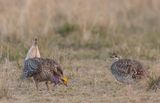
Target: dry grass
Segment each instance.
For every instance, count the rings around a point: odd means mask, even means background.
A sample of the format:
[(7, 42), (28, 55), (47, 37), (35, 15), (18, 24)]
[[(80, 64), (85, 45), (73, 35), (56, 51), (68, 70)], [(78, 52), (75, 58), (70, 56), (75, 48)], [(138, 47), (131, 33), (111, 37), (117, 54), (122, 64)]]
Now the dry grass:
[[(38, 0), (0, 0), (0, 79), (0, 102), (5, 103), (13, 102), (18, 103), (27, 103), (36, 102), (34, 103), (54, 102), (63, 103), (61, 102), (72, 103), (139, 103), (140, 100), (143, 103), (159, 103), (160, 99), (160, 92), (146, 91), (147, 88), (146, 79), (144, 83), (135, 84), (133, 87), (133, 93), (129, 96), (126, 95), (127, 90), (125, 85), (117, 83), (110, 72), (111, 59), (110, 61), (109, 56), (110, 52), (116, 52), (125, 58), (131, 58), (140, 60), (145, 66), (151, 68), (148, 70), (158, 77), (160, 73), (159, 70), (160, 66), (159, 62), (160, 46), (159, 35), (160, 19), (159, 11), (160, 9), (160, 1), (156, 0), (82, 0)], [(67, 88), (62, 86), (55, 88), (53, 92), (48, 92), (43, 84), (41, 87), (42, 91), (36, 91), (34, 85), (31, 80), (21, 81), (20, 78), (23, 66), (23, 60), (34, 36), (38, 36), (41, 55), (44, 57), (54, 58), (63, 65), (65, 73), (67, 74), (70, 80), (69, 86)]]
[(5, 98), (9, 99), (11, 95), (10, 96), (9, 84), (10, 80), (9, 73), (11, 72), (8, 72), (8, 67), (10, 67), (10, 65), (8, 61), (6, 60), (3, 65), (1, 63), (1, 68), (0, 73), (1, 71), (0, 76), (0, 99)]
[[(160, 2), (157, 0), (121, 0), (123, 1), (115, 0), (88, 0), (84, 1), (78, 0), (70, 0), (69, 2), (65, 0), (41, 0), (41, 2), (38, 0), (20, 0), (22, 1), (14, 0), (11, 1), (7, 0), (0, 0), (0, 23), (0, 39), (2, 54), (2, 58), (5, 58), (6, 54), (5, 53), (7, 49), (10, 55), (9, 59), (16, 60), (24, 57), (32, 39), (35, 35), (39, 37), (41, 43), (40, 45), (43, 50), (47, 48), (53, 48), (53, 46), (58, 46), (62, 48), (75, 48), (73, 49), (86, 48), (99, 50), (102, 49), (109, 48), (108, 52), (115, 51), (125, 56), (132, 56), (136, 58), (153, 59), (158, 59), (160, 50), (159, 51), (160, 45), (159, 39), (159, 34), (160, 14), (159, 16)], [(48, 49), (44, 53), (45, 56)]]
[[(40, 86), (41, 91), (36, 91), (36, 89), (34, 83), (30, 80), (26, 80), (22, 81), (20, 78), (22, 70), (21, 65), (22, 67), (23, 61), (23, 60), (17, 61), (21, 64), (16, 63), (18, 62), (11, 61), (13, 62), (6, 62), (9, 64), (0, 64), (3, 66), (7, 66), (2, 70), (7, 70), (6, 74), (0, 79), (5, 80), (4, 84), (9, 86), (5, 87), (6, 91), (7, 89), (7, 94), (3, 94), (3, 98), (0, 99), (0, 101), (4, 103), (4, 102), (8, 103), (12, 101), (12, 102), (19, 103), (31, 103), (29, 102), (38, 103), (44, 103), (42, 102), (50, 103), (54, 102), (63, 103), (63, 102), (70, 103), (115, 103), (124, 103), (122, 102), (131, 103), (158, 103), (160, 99), (160, 97), (159, 99), (160, 93), (158, 92), (150, 91), (146, 91), (147, 87), (147, 80), (145, 80), (137, 84), (133, 85), (133, 90), (132, 92), (128, 97), (127, 92), (127, 86), (123, 85), (116, 81), (110, 71), (110, 67), (111, 61), (108, 56), (106, 59), (108, 60), (99, 59), (101, 58), (96, 59), (96, 57), (89, 56), (91, 52), (92, 53), (94, 54), (93, 50), (88, 50), (88, 56), (87, 54), (87, 50), (83, 50), (79, 51), (80, 50), (64, 49), (55, 48), (52, 50), (53, 54), (50, 54), (50, 57), (54, 56), (55, 59), (61, 63), (64, 69), (65, 74), (69, 77), (69, 83), (68, 87), (63, 86), (59, 86), (55, 88), (51, 86), (53, 90), (54, 91), (48, 92), (44, 82), (40, 84)], [(148, 65), (152, 67), (152, 72), (156, 72), (158, 70), (154, 69), (160, 65), (155, 63), (151, 61), (145, 61), (147, 60), (141, 62)], [(5, 78), (10, 78), (6, 80)], [(87, 55), (87, 57), (85, 57), (86, 54)], [(7, 73), (8, 76), (6, 76)]]
[(151, 76), (148, 81), (148, 86), (147, 90), (153, 90), (157, 91), (158, 88), (159, 90), (159, 87), (160, 77), (157, 77)]

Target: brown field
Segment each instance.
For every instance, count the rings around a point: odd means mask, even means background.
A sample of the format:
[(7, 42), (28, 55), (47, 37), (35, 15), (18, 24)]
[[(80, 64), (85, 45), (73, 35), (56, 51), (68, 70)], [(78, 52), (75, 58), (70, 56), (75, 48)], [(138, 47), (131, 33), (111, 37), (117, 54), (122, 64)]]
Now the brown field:
[[(143, 63), (146, 68), (149, 68), (149, 72), (154, 76), (160, 76), (160, 63), (159, 59), (160, 55), (160, 13), (159, 15), (160, 7), (160, 0), (0, 0), (0, 103), (69, 103), (159, 103), (160, 99), (160, 91), (155, 92), (151, 90), (149, 91), (145, 91), (148, 87), (147, 79), (144, 80), (132, 86), (131, 94), (127, 96), (127, 86), (117, 82), (110, 72), (110, 66), (112, 61), (109, 57), (110, 53), (115, 52), (122, 56), (124, 58), (130, 58), (138, 60)], [(54, 58), (62, 65), (64, 72), (69, 77), (69, 82), (68, 87), (62, 86), (52, 87), (53, 91), (48, 91), (44, 83), (40, 83), (40, 91), (36, 91), (35, 86), (31, 79), (25, 80), (21, 80), (21, 75), (23, 68), (23, 63), (27, 52), (31, 45), (32, 40), (36, 35), (39, 40), (39, 45), (41, 57)]]

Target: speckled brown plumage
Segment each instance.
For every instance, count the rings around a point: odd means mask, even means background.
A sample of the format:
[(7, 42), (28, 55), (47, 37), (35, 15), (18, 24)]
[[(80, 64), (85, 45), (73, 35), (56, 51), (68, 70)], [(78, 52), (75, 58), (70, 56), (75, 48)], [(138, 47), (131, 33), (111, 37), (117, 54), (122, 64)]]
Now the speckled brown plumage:
[(115, 78), (120, 82), (127, 84), (131, 84), (136, 82), (140, 80), (146, 75), (146, 71), (141, 63), (135, 60), (129, 59), (116, 59), (116, 60), (111, 66), (111, 71)]
[(55, 84), (55, 85), (58, 84), (63, 83), (62, 79), (61, 79), (63, 76), (63, 72), (59, 64), (52, 59), (36, 58), (31, 58), (26, 60), (25, 59), (24, 70), (24, 76), (25, 78), (32, 77), (33, 77), (37, 88), (38, 90), (38, 83), (44, 81), (45, 81), (48, 89), (49, 89), (48, 84), (49, 81)]

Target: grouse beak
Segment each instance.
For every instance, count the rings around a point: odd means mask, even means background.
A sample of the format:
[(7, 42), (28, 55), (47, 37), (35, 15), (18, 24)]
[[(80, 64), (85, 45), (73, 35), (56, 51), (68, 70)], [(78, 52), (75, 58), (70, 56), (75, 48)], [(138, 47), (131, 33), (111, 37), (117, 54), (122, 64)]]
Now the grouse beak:
[(65, 86), (67, 86), (68, 82), (68, 78), (64, 76), (64, 77), (61, 78), (62, 81)]

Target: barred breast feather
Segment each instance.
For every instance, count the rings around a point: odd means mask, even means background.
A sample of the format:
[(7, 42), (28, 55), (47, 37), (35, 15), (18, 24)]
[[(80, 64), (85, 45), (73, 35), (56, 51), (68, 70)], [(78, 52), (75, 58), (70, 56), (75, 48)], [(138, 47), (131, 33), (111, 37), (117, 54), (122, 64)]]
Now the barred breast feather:
[(113, 75), (114, 75), (117, 80), (123, 83), (130, 84), (134, 83), (136, 81), (140, 80), (142, 76), (143, 76), (145, 71), (141, 63), (135, 60), (127, 59), (121, 59), (115, 62), (111, 65), (111, 71)]
[(31, 77), (35, 74), (39, 73), (41, 68), (39, 67), (41, 66), (40, 63), (40, 59), (36, 58), (37, 59), (29, 59), (25, 60), (24, 67), (24, 75), (26, 78)]
[(48, 78), (49, 80), (49, 77), (55, 75), (59, 75), (59, 76), (63, 75), (63, 71), (62, 71), (60, 66), (52, 59), (36, 58), (32, 58), (25, 60), (24, 67), (24, 77), (26, 78), (34, 76), (38, 75), (36, 76), (40, 75), (41, 78), (38, 79)]

